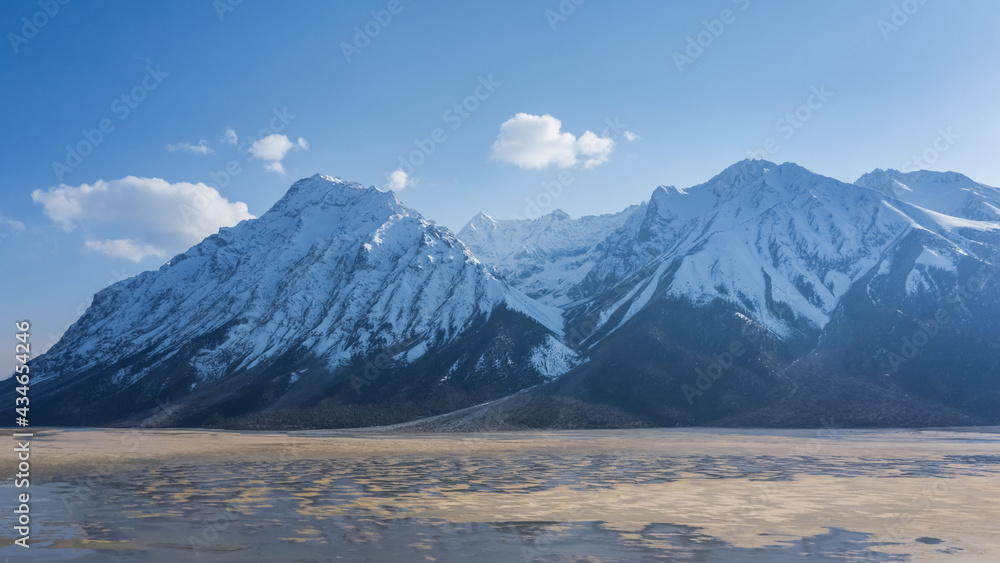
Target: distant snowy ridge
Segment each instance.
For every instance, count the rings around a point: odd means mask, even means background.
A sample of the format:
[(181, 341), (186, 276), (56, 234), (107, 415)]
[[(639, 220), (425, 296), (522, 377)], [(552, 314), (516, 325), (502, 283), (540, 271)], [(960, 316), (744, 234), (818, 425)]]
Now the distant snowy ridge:
[(877, 169), (860, 177), (855, 183), (860, 186), (875, 190), (888, 196), (931, 211), (958, 218), (980, 221), (993, 222), (1000, 222), (1000, 190), (976, 182), (966, 176), (953, 172), (936, 172), (924, 170), (906, 173), (895, 170)]
[[(625, 323), (657, 295), (706, 304), (716, 300), (730, 301), (777, 335), (787, 338), (803, 327), (823, 328), (848, 288), (891, 258), (894, 246), (912, 229), (926, 232), (939, 268), (946, 263), (952, 267), (982, 244), (961, 234), (969, 230), (994, 231), (1000, 228), (1000, 191), (954, 173), (878, 171), (867, 174), (852, 185), (813, 173), (797, 165), (745, 159), (703, 184), (685, 189), (658, 186), (648, 202), (613, 215), (573, 220), (559, 211), (533, 221), (496, 221), (480, 213), (459, 234), (484, 261), (494, 264), (510, 283), (536, 298), (564, 306), (585, 297), (592, 297), (590, 307), (605, 335)], [(603, 326), (613, 318), (616, 326)]]
[(560, 209), (533, 220), (520, 219), (498, 220), (480, 212), (459, 231), (458, 237), (472, 249), (478, 258), (498, 269), (502, 276), (527, 295), (549, 305), (560, 306), (584, 297), (580, 285), (596, 261), (596, 257), (601, 251), (601, 244), (609, 232), (618, 228), (640, 206), (633, 206), (617, 213), (572, 219)]

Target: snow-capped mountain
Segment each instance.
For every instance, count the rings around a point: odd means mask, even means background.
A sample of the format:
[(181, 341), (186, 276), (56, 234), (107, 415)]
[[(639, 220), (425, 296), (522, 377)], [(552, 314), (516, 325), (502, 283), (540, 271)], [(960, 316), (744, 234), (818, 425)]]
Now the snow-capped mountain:
[[(699, 423), (753, 415), (752, 424), (819, 424), (809, 413), (829, 408), (857, 424), (911, 424), (916, 420), (1000, 420), (1000, 291), (986, 283), (1000, 260), (1000, 222), (985, 220), (999, 191), (952, 173), (922, 172), (910, 175), (877, 171), (852, 185), (819, 175), (794, 164), (749, 160), (733, 165), (704, 184), (684, 189), (662, 186), (587, 255), (591, 264), (579, 285), (564, 292), (589, 298), (568, 305), (569, 326), (587, 326), (583, 347), (591, 361), (550, 386), (546, 393), (619, 408), (628, 415), (639, 413), (654, 424)], [(940, 328), (914, 361), (912, 337), (946, 305), (951, 324)], [(807, 388), (832, 397), (838, 394), (825, 388), (835, 382), (848, 399), (830, 403), (788, 402), (788, 397)], [(941, 391), (956, 380), (977, 382), (974, 389), (960, 386)], [(889, 183), (871, 180), (889, 175), (900, 178)], [(505, 265), (505, 271), (517, 271), (517, 263)], [(969, 299), (968, 287), (982, 288)], [(552, 408), (547, 402), (530, 409)]]
[[(995, 232), (999, 224), (948, 216), (886, 198), (884, 192), (823, 177), (794, 164), (747, 160), (732, 166), (704, 184), (686, 189), (658, 187), (646, 207), (603, 244), (606, 253), (588, 273), (586, 284), (610, 291), (616, 284), (627, 283), (631, 289), (614, 293), (614, 298), (597, 302), (602, 325), (613, 319), (616, 326), (623, 324), (657, 293), (703, 305), (716, 300), (728, 301), (783, 339), (799, 332), (822, 329), (849, 288), (867, 274), (886, 266), (902, 236), (915, 230), (927, 233), (926, 250), (917, 260), (918, 276), (925, 266), (955, 271), (958, 261), (981, 248), (981, 234)], [(922, 176), (923, 194), (935, 187), (933, 172)], [(998, 190), (982, 187), (989, 195), (996, 196)]]
[[(693, 188), (656, 187), (649, 200), (614, 214), (573, 219), (560, 210), (534, 220), (496, 220), (480, 212), (456, 236), (402, 205), (394, 194), (322, 176), (300, 180), (263, 216), (220, 231), (161, 267), (106, 288), (54, 348), (31, 363), (41, 419), (56, 424), (136, 423), (155, 415), (158, 424), (255, 428), (355, 426), (409, 420), (489, 401), (488, 415), (462, 414), (461, 423), (491, 428), (720, 424), (815, 426), (834, 419), (845, 425), (1000, 424), (1000, 191), (956, 173), (873, 171), (851, 185), (790, 164), (746, 159)], [(156, 414), (158, 401), (173, 405), (168, 415)]]
[[(222, 230), (159, 268), (115, 284), (98, 293), (89, 309), (48, 353), (34, 361), (35, 385), (38, 390), (66, 389), (84, 381), (107, 394), (137, 393), (148, 402), (169, 391), (174, 402), (207, 401), (225, 388), (244, 387), (269, 395), (272, 405), (295, 405), (338, 393), (337, 388), (360, 387), (359, 398), (379, 386), (357, 367), (365, 359), (381, 357), (377, 371), (435, 371), (431, 383), (440, 387), (511, 392), (559, 375), (577, 363), (576, 354), (561, 344), (562, 311), (533, 301), (494, 276), (453, 234), (402, 205), (394, 194), (318, 175), (297, 182), (265, 215)], [(83, 405), (78, 408), (85, 419), (100, 421), (100, 413)], [(521, 332), (516, 338), (506, 332), (516, 324)]]
[(593, 267), (602, 251), (602, 244), (608, 233), (620, 227), (639, 206), (632, 206), (618, 213), (572, 219), (565, 212), (558, 210), (533, 220), (523, 219), (498, 220), (480, 212), (459, 231), (458, 236), (482, 260), (496, 267), (503, 277), (525, 294), (547, 305), (561, 306), (586, 296), (582, 281)]

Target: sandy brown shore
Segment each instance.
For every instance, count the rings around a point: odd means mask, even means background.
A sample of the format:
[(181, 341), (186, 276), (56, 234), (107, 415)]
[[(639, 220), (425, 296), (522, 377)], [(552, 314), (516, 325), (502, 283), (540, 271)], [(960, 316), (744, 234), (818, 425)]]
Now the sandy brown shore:
[[(249, 433), (189, 430), (36, 430), (32, 448), (33, 537), (32, 560), (163, 561), (189, 558), (204, 561), (460, 560), (474, 555), (482, 560), (595, 561), (662, 560), (751, 561), (829, 560), (1000, 561), (1000, 434), (997, 429), (851, 431), (834, 429), (791, 431), (695, 429), (405, 435), (360, 432)], [(3, 510), (1, 556), (24, 557), (12, 544), (10, 510)], [(0, 473), (13, 476), (15, 460), (9, 455), (0, 460)], [(13, 486), (0, 489), (13, 503)]]

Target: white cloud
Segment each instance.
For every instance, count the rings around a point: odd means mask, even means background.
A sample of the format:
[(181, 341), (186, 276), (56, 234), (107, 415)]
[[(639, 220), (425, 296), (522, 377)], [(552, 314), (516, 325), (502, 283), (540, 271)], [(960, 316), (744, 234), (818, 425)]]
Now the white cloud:
[(553, 164), (561, 168), (568, 168), (582, 163), (585, 168), (590, 168), (606, 161), (614, 148), (614, 140), (609, 137), (601, 137), (588, 130), (578, 138), (570, 133), (561, 131), (562, 122), (548, 114), (538, 116), (525, 113), (519, 113), (503, 123), (497, 138), (491, 148), (491, 160), (510, 163), (525, 169), (534, 169), (543, 168)]
[(583, 157), (583, 163), (584, 167), (589, 169), (606, 161), (613, 149), (614, 144), (614, 140), (610, 138), (601, 137), (590, 131), (586, 131), (576, 142), (579, 156)]
[(232, 226), (242, 220), (253, 218), (245, 203), (224, 198), (214, 188), (202, 183), (170, 183), (160, 178), (142, 178), (130, 176), (122, 179), (75, 186), (62, 185), (46, 190), (34, 190), (32, 199), (43, 206), (45, 213), (67, 231), (81, 230), (86, 240), (85, 247), (113, 256), (137, 260), (149, 255), (164, 256), (179, 253), (225, 226)]
[(638, 139), (640, 137), (634, 133), (630, 131), (624, 131), (623, 134), (625, 137), (627, 141), (632, 142)]
[(189, 152), (202, 155), (213, 154), (214, 150), (207, 146), (207, 141), (203, 139), (196, 145), (182, 142), (175, 144), (169, 144), (165, 146), (169, 152), (179, 152), (177, 151)]
[(283, 174), (285, 171), (281, 162), (290, 150), (294, 148), (308, 149), (309, 145), (305, 139), (300, 137), (296, 143), (292, 143), (287, 136), (280, 134), (273, 134), (256, 141), (251, 145), (250, 150), (252, 156), (260, 160), (265, 161), (265, 169)]
[(13, 230), (18, 231), (22, 231), (26, 228), (24, 224), (20, 221), (15, 220), (7, 218), (0, 214), (0, 225), (6, 226)]
[(229, 144), (236, 145), (238, 141), (237, 135), (234, 129), (230, 128), (226, 128), (224, 131), (224, 137), (220, 141)]
[(110, 239), (101, 241), (95, 240), (85, 240), (85, 248), (106, 254), (112, 257), (124, 258), (137, 263), (147, 256), (156, 256), (162, 258), (166, 256), (165, 250), (152, 245), (143, 244), (131, 239)]
[(256, 141), (251, 145), (250, 150), (254, 157), (263, 160), (273, 160), (280, 161), (286, 156), (287, 152), (293, 148), (293, 144), (284, 134), (272, 134)]
[(401, 169), (398, 169), (387, 175), (388, 183), (383, 187), (393, 191), (400, 191), (409, 186), (415, 185), (416, 181), (410, 177), (406, 172)]

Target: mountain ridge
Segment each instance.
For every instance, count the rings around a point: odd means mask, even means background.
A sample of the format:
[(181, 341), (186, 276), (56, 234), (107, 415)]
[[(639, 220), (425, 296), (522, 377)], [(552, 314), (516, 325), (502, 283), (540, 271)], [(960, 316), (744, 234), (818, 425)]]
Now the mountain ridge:
[[(816, 174), (796, 164), (746, 159), (693, 187), (657, 186), (647, 200), (615, 213), (574, 218), (559, 209), (535, 219), (498, 220), (480, 211), (456, 235), (401, 204), (396, 194), (318, 174), (299, 181), (263, 216), (217, 233), (159, 268), (106, 288), (50, 352), (33, 360), (33, 371), (53, 406), (51, 420), (123, 424), (147, 417), (153, 399), (166, 392), (184, 407), (173, 423), (266, 428), (395, 423), (519, 394), (507, 419), (581, 425), (808, 424), (813, 411), (838, 411), (849, 424), (889, 425), (1000, 420), (1000, 325), (1000, 292), (984, 276), (1000, 261), (1000, 191), (956, 173), (872, 171), (851, 184)], [(899, 361), (898, 343), (945, 304), (957, 321), (942, 327), (919, 351), (925, 361)], [(117, 409), (103, 418), (81, 398), (67, 398), (83, 381), (111, 396), (140, 396), (145, 407)], [(979, 278), (983, 287), (973, 298), (952, 298)], [(976, 389), (947, 387), (953, 381), (975, 381)], [(530, 411), (551, 408), (556, 418), (540, 418)]]
[[(84, 379), (107, 394), (137, 393), (146, 405), (168, 390), (175, 402), (211, 402), (230, 388), (246, 388), (288, 407), (309, 404), (314, 398), (295, 390), (300, 387), (344, 401), (364, 400), (372, 383), (357, 376), (357, 362), (393, 350), (386, 363), (401, 373), (415, 369), (425, 355), (452, 358), (435, 380), (442, 387), (458, 386), (465, 393), (487, 387), (512, 391), (557, 376), (580, 360), (561, 342), (562, 312), (528, 299), (496, 277), (453, 234), (402, 205), (394, 194), (320, 175), (298, 181), (267, 213), (211, 236), (156, 270), (124, 280), (96, 294), (93, 304), (49, 352), (33, 360), (36, 388), (53, 394), (48, 401), (55, 421), (106, 421), (101, 412), (63, 394), (47, 382), (54, 376), (77, 388)], [(498, 333), (489, 327), (500, 310), (528, 336), (512, 343), (503, 326)], [(201, 419), (244, 415), (237, 404), (202, 414)], [(504, 376), (506, 383), (489, 377), (495, 365)], [(257, 403), (250, 411), (268, 410), (269, 405)], [(470, 346), (464, 355), (448, 352)], [(349, 388), (366, 390), (353, 397)], [(79, 414), (63, 405), (70, 400)], [(106, 420), (122, 415), (118, 408)]]

